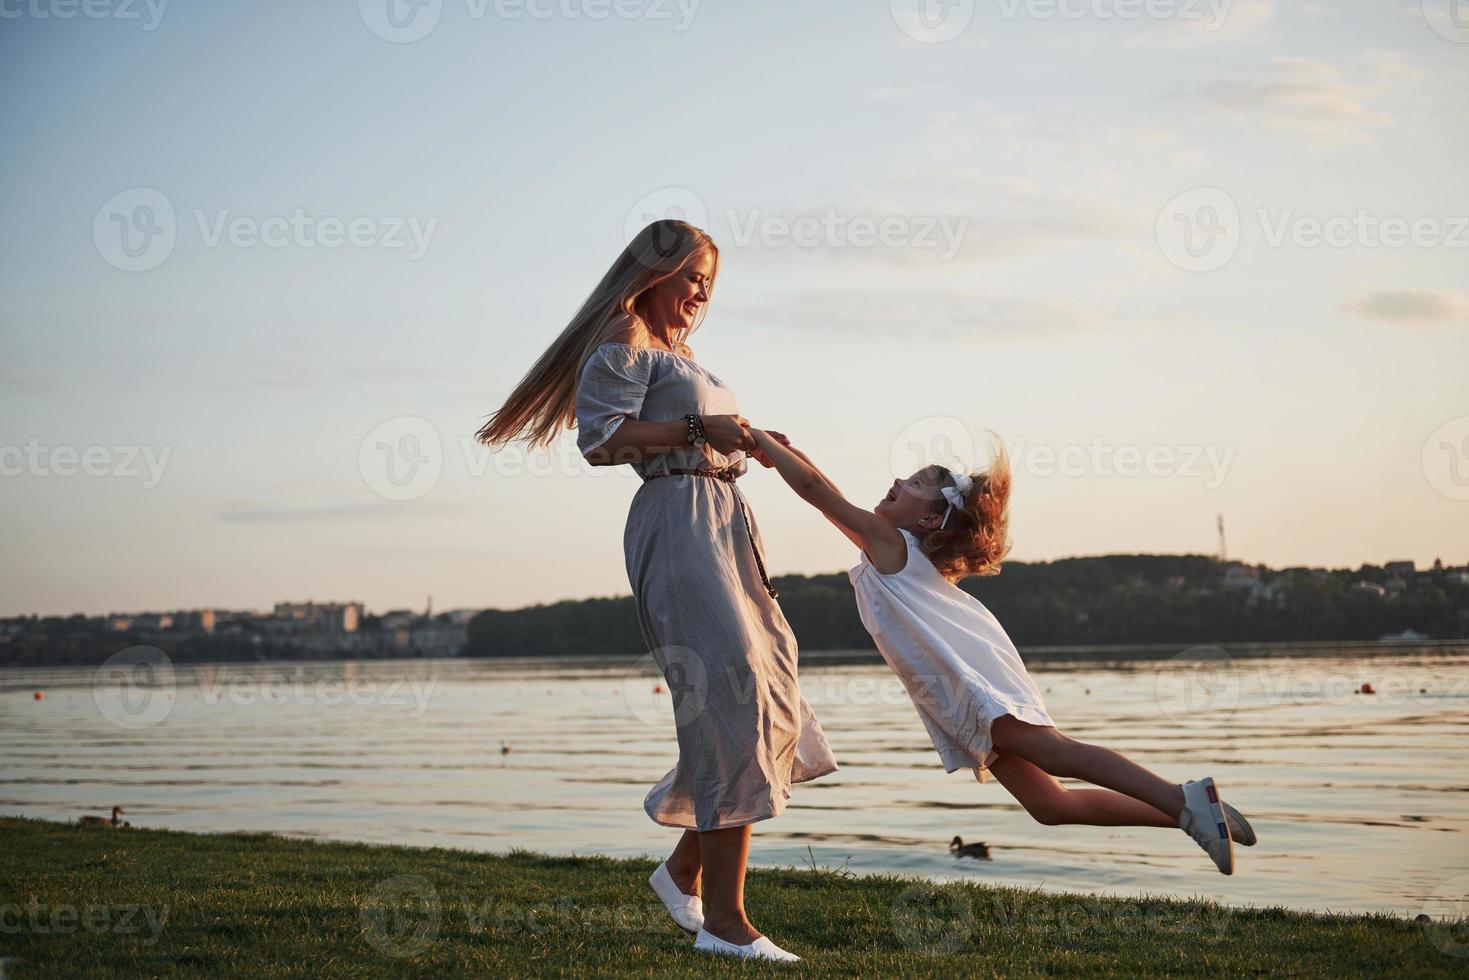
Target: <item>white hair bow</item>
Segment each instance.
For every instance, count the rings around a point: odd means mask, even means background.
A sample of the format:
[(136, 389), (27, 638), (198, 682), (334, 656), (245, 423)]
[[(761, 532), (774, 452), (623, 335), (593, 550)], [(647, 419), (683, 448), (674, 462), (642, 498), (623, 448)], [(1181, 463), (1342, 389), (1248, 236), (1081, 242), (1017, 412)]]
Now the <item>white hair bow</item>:
[(944, 528), (953, 510), (964, 506), (964, 497), (972, 489), (973, 481), (971, 477), (963, 473), (950, 473), (954, 485), (943, 487), (941, 492), (949, 504), (940, 527)]

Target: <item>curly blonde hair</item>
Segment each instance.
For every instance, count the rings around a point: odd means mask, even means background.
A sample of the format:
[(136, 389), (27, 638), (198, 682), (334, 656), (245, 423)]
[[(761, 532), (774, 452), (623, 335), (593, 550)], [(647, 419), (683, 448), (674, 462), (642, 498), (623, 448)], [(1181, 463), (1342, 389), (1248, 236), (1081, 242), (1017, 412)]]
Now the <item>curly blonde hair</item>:
[[(963, 500), (963, 507), (954, 509), (943, 528), (929, 531), (920, 537), (920, 548), (944, 578), (955, 583), (969, 576), (990, 576), (999, 574), (1001, 562), (1011, 549), (1008, 533), (1008, 507), (1011, 488), (1011, 471), (1002, 443), (991, 465), (983, 471), (969, 474), (974, 484)], [(943, 485), (950, 485), (954, 470), (938, 465)], [(935, 505), (937, 513), (943, 513), (949, 505), (941, 495)]]

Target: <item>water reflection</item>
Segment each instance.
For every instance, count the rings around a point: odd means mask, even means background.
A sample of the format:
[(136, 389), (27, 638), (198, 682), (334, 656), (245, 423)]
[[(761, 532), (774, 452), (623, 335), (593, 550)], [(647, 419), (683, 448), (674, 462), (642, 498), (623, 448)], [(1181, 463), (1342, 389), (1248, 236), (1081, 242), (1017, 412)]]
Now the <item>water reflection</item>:
[[(901, 688), (881, 663), (804, 662), (802, 683), (838, 757), (841, 772), (795, 788), (786, 815), (757, 825), (752, 860), (756, 865), (823, 865), (1115, 894), (1211, 895), (1227, 902), (1314, 909), (1419, 911), (1423, 895), (1469, 868), (1468, 657), (1437, 649), (1390, 653), (1234, 660), (1206, 675), (1163, 659), (1031, 663), (1052, 714), (1069, 735), (1115, 748), (1175, 781), (1209, 774), (1258, 829), (1260, 845), (1236, 850), (1237, 873), (1225, 879), (1182, 832), (1144, 828), (1048, 827), (1035, 823), (996, 782), (979, 784), (965, 771), (946, 776)], [(269, 830), (291, 835), (493, 850), (523, 847), (555, 853), (663, 854), (677, 834), (647, 821), (641, 798), (675, 760), (671, 704), (657, 677), (616, 663), (553, 664), (446, 660), (295, 665), (180, 665), (147, 681), (84, 669), (0, 671), (0, 811), (62, 820), (124, 804), (133, 825), (203, 830)], [(990, 861), (957, 860), (947, 849), (954, 835), (989, 845)], [(1365, 680), (1377, 694), (1356, 693)]]

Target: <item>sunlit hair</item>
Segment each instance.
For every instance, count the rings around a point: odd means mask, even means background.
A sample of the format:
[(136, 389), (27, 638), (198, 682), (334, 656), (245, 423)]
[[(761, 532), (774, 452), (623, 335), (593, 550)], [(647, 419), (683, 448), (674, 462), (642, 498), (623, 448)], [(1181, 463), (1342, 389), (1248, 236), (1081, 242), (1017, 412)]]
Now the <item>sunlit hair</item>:
[[(1008, 506), (1011, 487), (1011, 473), (1004, 447), (997, 441), (995, 459), (987, 469), (969, 474), (973, 481), (972, 489), (964, 498), (964, 506), (949, 513), (946, 527), (929, 531), (920, 537), (920, 547), (943, 577), (954, 583), (969, 576), (999, 575), (1001, 562), (1012, 546), (1008, 538)], [(953, 486), (951, 469), (935, 466), (940, 478), (939, 487)], [(937, 493), (936, 512), (942, 515), (948, 505), (946, 499)]]
[[(533, 447), (548, 447), (563, 427), (575, 427), (575, 399), (582, 370), (613, 320), (628, 313), (650, 322), (646, 303), (653, 288), (676, 275), (707, 250), (714, 258), (709, 291), (718, 272), (718, 249), (707, 233), (685, 222), (665, 219), (649, 223), (624, 249), (558, 337), (550, 345), (511, 392), (504, 403), (476, 433), (476, 440), (493, 448), (521, 438)], [(693, 356), (685, 338), (698, 328), (708, 307), (703, 303), (696, 321), (670, 339), (674, 350), (686, 356)]]

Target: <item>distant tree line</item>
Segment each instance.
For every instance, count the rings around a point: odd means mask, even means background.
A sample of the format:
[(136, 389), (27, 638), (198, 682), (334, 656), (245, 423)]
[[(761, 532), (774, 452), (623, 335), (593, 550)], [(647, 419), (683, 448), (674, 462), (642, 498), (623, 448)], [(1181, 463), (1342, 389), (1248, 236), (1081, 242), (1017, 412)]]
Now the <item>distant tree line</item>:
[[(1034, 563), (1006, 562), (1000, 576), (968, 578), (958, 586), (981, 600), (998, 618), (1017, 646), (1372, 640), (1411, 629), (1433, 638), (1469, 638), (1469, 587), (1462, 575), (1439, 568), (1401, 578), (1370, 564), (1355, 570), (1272, 570), (1264, 566), (1238, 566), (1252, 577), (1226, 585), (1224, 565), (1210, 556), (1111, 555)], [(513, 610), (485, 610), (469, 621), (467, 655), (528, 657), (643, 653), (646, 649), (631, 596), (567, 601)], [(792, 575), (774, 578), (783, 611), (803, 649), (872, 649), (872, 641), (861, 624), (846, 572), (812, 576)]]

